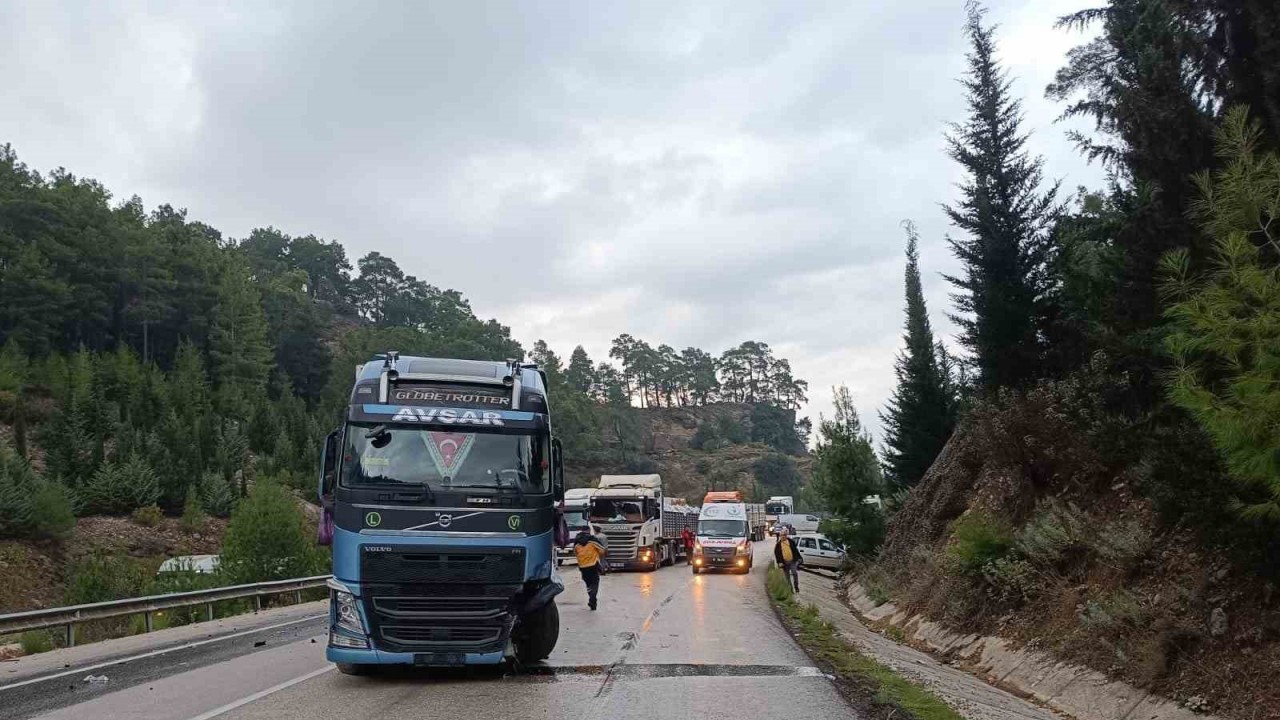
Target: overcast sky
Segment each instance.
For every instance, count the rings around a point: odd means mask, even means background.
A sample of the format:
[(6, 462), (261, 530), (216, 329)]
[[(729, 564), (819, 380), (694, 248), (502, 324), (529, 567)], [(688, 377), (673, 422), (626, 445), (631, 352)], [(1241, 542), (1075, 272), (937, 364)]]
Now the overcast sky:
[[(606, 357), (610, 339), (625, 331), (649, 341), (718, 352), (747, 338), (768, 342), (811, 385), (809, 414), (830, 413), (830, 386), (847, 383), (876, 439), (902, 326), (903, 218), (920, 226), (925, 289), (936, 333), (950, 336), (948, 288), (937, 273), (956, 269), (943, 241), (949, 229), (938, 204), (954, 200), (958, 169), (943, 152), (946, 124), (963, 118), (963, 2), (956, 0), (797, 2), (361, 2), (87, 3), (11, 0), (0, 4), (0, 143), (11, 142), (22, 160), (41, 171), (60, 166), (101, 181), (121, 199), (137, 193), (150, 208), (166, 201), (236, 238), (262, 225), (342, 241), (353, 260), (374, 249), (394, 257), (409, 274), (465, 293), (480, 317), (497, 317), (528, 347), (542, 337), (564, 356), (581, 343), (597, 361)], [(1062, 108), (1042, 98), (1044, 88), (1080, 36), (1052, 28), (1055, 17), (1089, 4), (1087, 0), (991, 0), (989, 18), (1000, 24), (1001, 55), (1025, 104), (1032, 149), (1066, 188), (1100, 184), (1100, 171), (1081, 160), (1054, 120)]]

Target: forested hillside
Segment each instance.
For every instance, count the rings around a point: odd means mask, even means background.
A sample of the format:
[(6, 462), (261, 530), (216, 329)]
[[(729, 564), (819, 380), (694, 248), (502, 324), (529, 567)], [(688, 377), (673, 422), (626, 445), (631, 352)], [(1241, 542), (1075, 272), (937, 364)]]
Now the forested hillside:
[[(165, 204), (148, 213), (139, 197), (117, 203), (101, 184), (58, 170), (44, 176), (24, 166), (9, 146), (0, 147), (0, 347), (0, 536), (58, 537), (70, 529), (73, 515), (198, 512), (227, 517), (257, 479), (270, 478), (310, 496), (318, 439), (338, 422), (356, 364), (383, 350), (451, 357), (499, 359), (526, 356), (505, 325), (478, 319), (463, 296), (407, 274), (390, 258), (374, 251), (352, 263), (340, 243), (309, 236), (291, 237), (268, 226), (235, 240)], [(556, 430), (565, 440), (570, 469), (649, 467), (654, 446), (642, 408), (702, 407), (727, 401), (748, 408), (746, 421), (718, 422), (699, 429), (699, 449), (754, 442), (779, 454), (804, 454), (808, 423), (796, 422), (794, 410), (805, 401), (806, 384), (764, 343), (749, 341), (716, 356), (699, 348), (676, 349), (620, 335), (611, 346), (611, 362), (593, 363), (580, 346), (564, 361), (540, 340), (527, 355), (548, 372)]]
[[(1029, 153), (1017, 85), (1000, 67), (998, 33), (977, 5), (969, 5), (967, 71), (962, 79), (969, 110), (946, 134), (948, 153), (964, 173), (955, 200), (944, 208), (955, 230), (946, 239), (962, 270), (950, 279), (962, 355), (953, 358), (935, 339), (920, 288), (920, 269), (931, 264), (908, 227), (904, 348), (897, 361), (898, 391), (883, 412), (887, 432), (880, 466), (849, 402), (837, 403), (838, 417), (819, 428), (814, 481), (844, 524), (833, 526), (867, 554), (857, 576), (873, 596), (971, 632), (997, 633), (1172, 697), (1193, 709), (1238, 718), (1280, 718), (1280, 606), (1274, 587), (1280, 579), (1280, 233), (1280, 4), (1245, 0), (1113, 0), (1061, 20), (1064, 33), (1087, 26), (1099, 35), (1071, 52), (1047, 95), (1062, 102), (1064, 115), (1094, 120), (1095, 131), (1074, 135), (1081, 151), (1108, 169), (1108, 187), (1070, 192), (1047, 179), (1040, 159)], [(883, 514), (858, 501), (871, 493), (890, 498)]]

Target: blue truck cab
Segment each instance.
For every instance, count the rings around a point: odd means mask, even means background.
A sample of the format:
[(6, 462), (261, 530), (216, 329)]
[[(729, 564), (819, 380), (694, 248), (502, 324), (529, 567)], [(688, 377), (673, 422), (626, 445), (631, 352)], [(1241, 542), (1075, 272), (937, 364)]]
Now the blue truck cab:
[(390, 351), (359, 367), (341, 428), (327, 436), (322, 456), (319, 493), (327, 521), (332, 520), (332, 566), (329, 639), (325, 656), (346, 674), (363, 674), (378, 665), (448, 666), (501, 663), (512, 658), (526, 664), (548, 657), (557, 642), (560, 622), (554, 598), (564, 587), (554, 568), (555, 503), (564, 497), (561, 445), (552, 435), (545, 376), (536, 366), (525, 363), (406, 357)]

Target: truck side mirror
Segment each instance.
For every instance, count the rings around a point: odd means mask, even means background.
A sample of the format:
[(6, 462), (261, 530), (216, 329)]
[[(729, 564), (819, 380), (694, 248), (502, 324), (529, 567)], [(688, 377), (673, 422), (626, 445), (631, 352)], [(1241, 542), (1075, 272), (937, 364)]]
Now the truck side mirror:
[(565, 495), (564, 465), (563, 454), (563, 450), (561, 442), (558, 438), (552, 438), (552, 464), (551, 473), (554, 499), (558, 502), (563, 502)]
[(321, 464), (318, 487), (318, 495), (321, 506), (327, 509), (332, 509), (334, 488), (336, 479), (336, 470), (338, 451), (338, 439), (339, 431), (335, 430), (326, 436), (322, 452)]

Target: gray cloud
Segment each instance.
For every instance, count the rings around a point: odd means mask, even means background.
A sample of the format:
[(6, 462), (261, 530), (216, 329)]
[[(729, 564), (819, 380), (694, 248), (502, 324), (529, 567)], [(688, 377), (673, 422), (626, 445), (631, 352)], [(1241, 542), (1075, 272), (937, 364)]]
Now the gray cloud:
[[(507, 322), (526, 345), (542, 336), (565, 355), (578, 343), (603, 360), (611, 338), (624, 331), (654, 341), (719, 350), (748, 338), (769, 342), (812, 384), (813, 413), (828, 410), (830, 385), (849, 383), (870, 426), (892, 386), (891, 366), (901, 327), (901, 218), (912, 217), (921, 225), (927, 294), (937, 330), (949, 333), (947, 289), (936, 273), (955, 269), (942, 240), (948, 229), (938, 204), (953, 198), (958, 171), (944, 155), (942, 133), (965, 110), (956, 77), (963, 71), (962, 2), (919, 0), (892, 8), (882, 3), (813, 2), (745, 3), (727, 1), (703, 3), (594, 2), (344, 3), (121, 4), (27, 2), (0, 6), (0, 57), (9, 85), (0, 97), (0, 136), (36, 167), (66, 166), (119, 192), (178, 205), (237, 238), (260, 224), (342, 240), (354, 258), (375, 249), (394, 256), (410, 274), (465, 292), (479, 313)], [(1002, 47), (1048, 172), (1072, 185), (1097, 181), (1051, 123), (1059, 109), (1041, 99), (1042, 89), (1075, 39), (1052, 29), (1052, 20), (1080, 1), (992, 2), (992, 18), (1003, 23)]]

